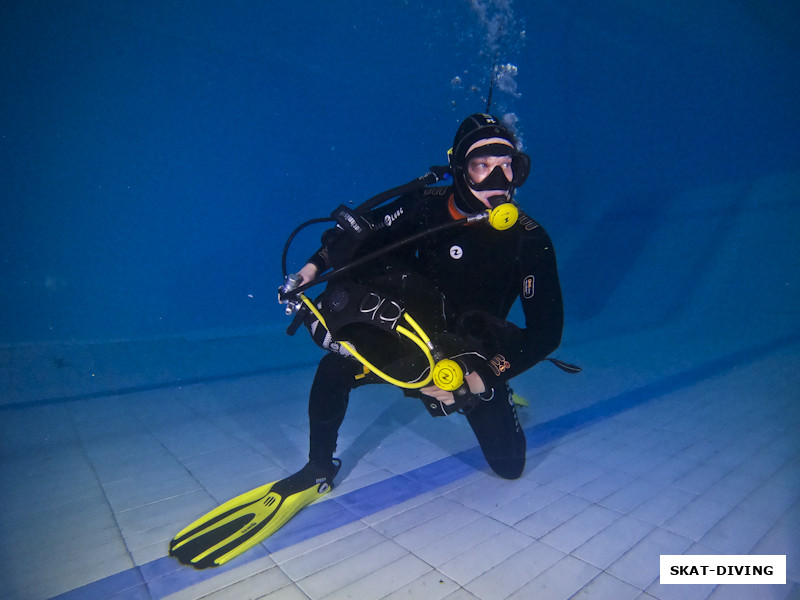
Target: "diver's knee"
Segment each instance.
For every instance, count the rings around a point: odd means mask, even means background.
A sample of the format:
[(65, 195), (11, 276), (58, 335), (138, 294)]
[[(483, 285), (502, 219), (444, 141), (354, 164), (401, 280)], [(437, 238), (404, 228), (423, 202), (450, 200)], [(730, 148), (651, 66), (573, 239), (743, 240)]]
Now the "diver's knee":
[(524, 458), (522, 459), (499, 459), (489, 460), (489, 466), (491, 467), (495, 474), (504, 479), (511, 480), (515, 480), (520, 478), (524, 472), (525, 462)]

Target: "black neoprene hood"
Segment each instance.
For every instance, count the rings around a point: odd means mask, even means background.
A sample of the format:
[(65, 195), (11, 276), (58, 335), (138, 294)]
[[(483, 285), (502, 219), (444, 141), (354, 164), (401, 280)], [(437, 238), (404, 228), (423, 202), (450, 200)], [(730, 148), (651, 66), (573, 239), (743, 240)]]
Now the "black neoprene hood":
[(513, 195), (514, 188), (521, 186), (527, 178), (530, 167), (530, 160), (527, 155), (519, 151), (518, 142), (513, 132), (494, 116), (483, 113), (476, 113), (466, 118), (461, 124), (455, 136), (449, 160), (452, 171), (455, 186), (461, 199), (471, 211), (476, 212), (486, 209), (473, 194), (466, 171), (468, 150), (478, 141), (493, 138), (499, 138), (508, 142), (512, 147), (508, 155), (512, 156), (514, 176), (509, 192)]
[(493, 138), (500, 138), (508, 141), (516, 151), (517, 147), (517, 141), (513, 133), (496, 118), (488, 114), (478, 113), (472, 115), (463, 121), (456, 133), (452, 148), (451, 166), (462, 170), (465, 166), (466, 155), (470, 147), (479, 140)]

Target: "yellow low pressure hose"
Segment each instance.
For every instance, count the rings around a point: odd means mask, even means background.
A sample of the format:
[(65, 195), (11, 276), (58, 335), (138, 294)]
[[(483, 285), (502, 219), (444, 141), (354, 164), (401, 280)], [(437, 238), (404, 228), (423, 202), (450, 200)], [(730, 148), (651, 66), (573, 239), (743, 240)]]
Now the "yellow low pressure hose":
[[(364, 357), (347, 341), (338, 342), (370, 371), (388, 383), (406, 389), (418, 389), (426, 386), (432, 381), (435, 363), (432, 353), (432, 345), (429, 338), (412, 317), (405, 312), (404, 317), (416, 333), (400, 325), (396, 327), (396, 331), (409, 339), (417, 345), (428, 359), (429, 367), (427, 377), (421, 381), (415, 382), (405, 382), (397, 379), (380, 370)], [(324, 327), (330, 331), (323, 316), (314, 304), (302, 293), (298, 295), (304, 303)]]

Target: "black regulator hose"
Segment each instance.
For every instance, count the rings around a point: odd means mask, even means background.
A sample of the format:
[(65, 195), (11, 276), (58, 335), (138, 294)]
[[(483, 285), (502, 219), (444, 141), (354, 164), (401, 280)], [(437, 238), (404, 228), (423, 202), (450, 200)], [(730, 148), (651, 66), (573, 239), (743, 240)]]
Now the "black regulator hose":
[(288, 237), (283, 249), (281, 262), (282, 274), (285, 280), (288, 274), (287, 269), (287, 257), (289, 248), (294, 238), (305, 228), (316, 223), (331, 222), (335, 220), (331, 217), (325, 217), (323, 218), (318, 218), (312, 219), (301, 224), (293, 230), (289, 237)]
[[(355, 214), (363, 214), (367, 212), (389, 200), (407, 193), (421, 189), (450, 177), (450, 166), (432, 166), (428, 172), (418, 178), (375, 195), (354, 209)], [(281, 266), (284, 279), (288, 276), (287, 263), (287, 257), (290, 245), (299, 232), (311, 225), (326, 222), (335, 222), (336, 218), (332, 216), (312, 219), (301, 224), (291, 233), (286, 242), (283, 249)]]
[(354, 260), (349, 263), (315, 278), (311, 281), (301, 285), (286, 294), (287, 297), (295, 297), (311, 287), (328, 281), (356, 267), (360, 266), (377, 258), (400, 247), (423, 237), (437, 233), (441, 231), (471, 223), (483, 219), (487, 217), (482, 213), (476, 216), (460, 219), (448, 222), (410, 236), (383, 247), (373, 252)]

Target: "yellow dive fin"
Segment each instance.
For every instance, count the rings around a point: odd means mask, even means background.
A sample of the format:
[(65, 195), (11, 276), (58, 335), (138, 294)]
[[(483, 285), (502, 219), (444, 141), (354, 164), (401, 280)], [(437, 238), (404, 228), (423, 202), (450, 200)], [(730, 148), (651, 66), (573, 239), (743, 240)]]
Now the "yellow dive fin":
[(512, 397), (513, 401), (515, 405), (523, 407), (529, 407), (530, 405), (529, 401), (521, 396), (513, 392)]
[(309, 464), (296, 474), (254, 489), (230, 500), (205, 515), (178, 533), (169, 545), (169, 554), (175, 557), (182, 563), (201, 569), (221, 565), (256, 545), (274, 533), (304, 507), (330, 492), (333, 488), (333, 480), (341, 465), (339, 459), (334, 459), (333, 474), (326, 474), (317, 466)]

